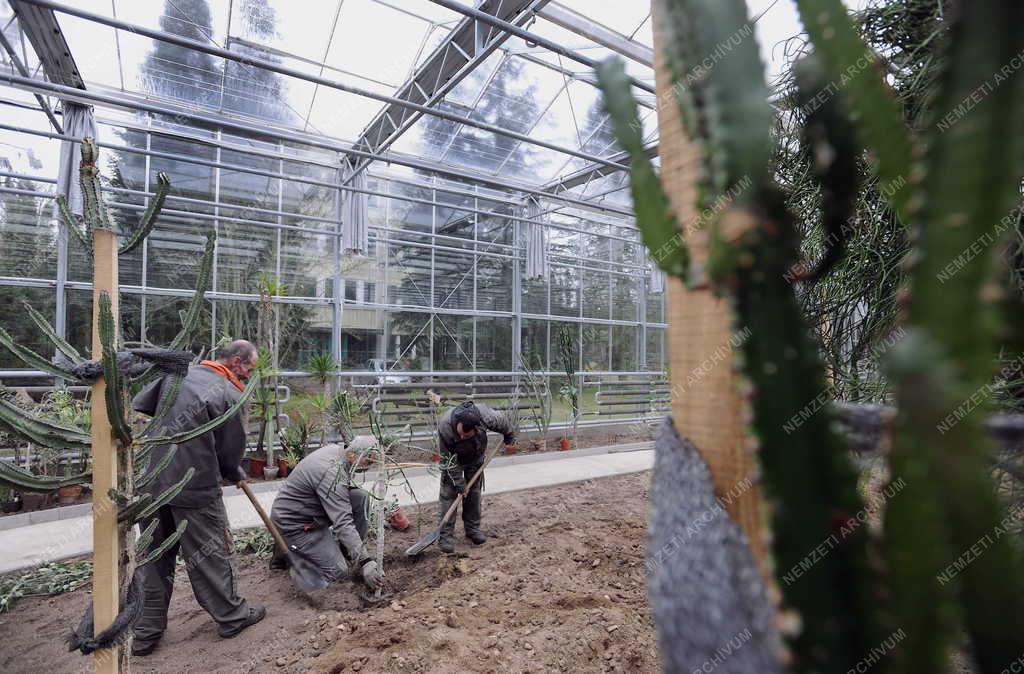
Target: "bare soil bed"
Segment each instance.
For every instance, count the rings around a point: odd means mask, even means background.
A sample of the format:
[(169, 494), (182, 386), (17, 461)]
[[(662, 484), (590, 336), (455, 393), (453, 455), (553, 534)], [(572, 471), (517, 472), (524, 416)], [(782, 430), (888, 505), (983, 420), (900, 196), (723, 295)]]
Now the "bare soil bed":
[[(643, 561), (648, 502), (648, 472), (557, 487), (489, 496), (485, 500), (484, 528), (496, 536), (484, 546), (474, 547), (459, 534), (457, 555), (443, 557), (434, 546), (416, 561), (406, 559), (402, 551), (418, 538), (415, 525), (405, 533), (389, 532), (385, 565), (392, 592), (390, 604), (364, 609), (355, 585), (345, 581), (329, 589), (316, 607), (293, 592), (287, 572), (269, 572), (266, 561), (243, 554), (241, 590), (250, 600), (267, 604), (268, 618), (230, 641), (217, 638), (214, 624), (194, 600), (183, 569), (179, 566), (167, 633), (153, 656), (131, 659), (135, 672), (438, 672), (659, 672), (653, 628), (647, 609)], [(90, 672), (90, 659), (66, 652), (62, 638), (80, 616), (89, 596), (83, 590), (55, 597), (22, 599), (9, 613), (0, 616), (0, 672)], [(431, 506), (423, 509), (424, 520), (433, 522), (437, 511)]]

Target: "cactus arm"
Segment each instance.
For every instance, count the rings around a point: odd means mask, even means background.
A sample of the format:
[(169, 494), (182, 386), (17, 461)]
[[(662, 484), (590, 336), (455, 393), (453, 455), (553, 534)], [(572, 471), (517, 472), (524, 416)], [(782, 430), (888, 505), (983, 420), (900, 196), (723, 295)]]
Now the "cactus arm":
[(140, 219), (136, 228), (128, 240), (120, 248), (117, 254), (122, 255), (130, 252), (140, 245), (152, 231), (170, 188), (170, 182), (168, 176), (160, 171), (157, 175), (157, 188), (146, 209)]
[(0, 343), (28, 366), (62, 378), (70, 382), (78, 382), (77, 378), (72, 372), (53, 363), (34, 351), (16, 343), (6, 330), (0, 327)]
[(178, 543), (182, 536), (188, 524), (188, 520), (182, 520), (174, 533), (163, 541), (160, 545), (142, 558), (137, 562), (137, 566), (140, 567), (157, 560), (169, 549)]
[(8, 461), (0, 460), (0, 483), (19, 490), (35, 492), (48, 492), (66, 486), (88, 483), (91, 479), (91, 472), (63, 477), (51, 477), (34, 475)]
[[(997, 487), (987, 469), (992, 450), (982, 428), (983, 414), (990, 409), (993, 346), (999, 324), (989, 288), (994, 286), (992, 260), (1008, 227), (999, 228), (999, 222), (1019, 204), (1021, 141), (1024, 136), (1024, 79), (1009, 66), (1024, 50), (1024, 6), (1012, 0), (979, 0), (960, 4), (953, 20), (947, 66), (934, 102), (935, 120), (928, 137), (927, 169), (915, 198), (924, 230), (912, 274), (912, 294), (907, 317), (911, 327), (929, 336), (934, 356), (930, 365), (956, 374), (955, 379), (922, 404), (915, 379), (898, 379), (897, 400), (909, 426), (918, 432), (920, 447), (907, 437), (898, 438), (892, 450), (892, 462), (909, 461), (913, 452), (922, 452), (942, 494), (939, 504), (947, 521), (953, 557), (939, 561), (939, 574), (981, 539), (986, 545), (984, 552), (960, 571), (953, 582), (980, 672), (1000, 672), (1024, 650), (1024, 634), (1003, 616), (1024, 614), (1024, 565), (1009, 536), (998, 532), (1005, 528)], [(949, 276), (943, 276), (947, 267), (979, 241), (986, 241), (989, 249)], [(909, 613), (911, 596), (897, 606)], [(969, 112), (961, 108), (968, 99), (972, 102)]]
[(184, 377), (171, 375), (162, 385), (161, 396), (153, 417), (141, 433), (139, 437), (146, 437), (157, 429), (163, 419), (173, 406), (178, 397)]
[(912, 170), (916, 150), (911, 135), (905, 124), (900, 103), (896, 100), (885, 81), (883, 71), (874, 65), (877, 56), (859, 35), (841, 0), (796, 0), (800, 16), (816, 51), (833, 77), (833, 81), (814, 94), (818, 100), (832, 97), (834, 89), (839, 90), (864, 144), (874, 149), (881, 190), (903, 223), (908, 223)]
[(53, 343), (57, 350), (63, 354), (73, 363), (77, 365), (86, 361), (74, 347), (58, 335), (50, 323), (37, 311), (27, 301), (23, 301), (23, 305), (31, 319), (42, 333)]
[(87, 137), (82, 140), (82, 160), (80, 166), (80, 184), (82, 188), (87, 220), (91, 225), (89, 234), (91, 237), (91, 230), (102, 228), (114, 231), (116, 227), (103, 199), (99, 177), (100, 173), (97, 162), (98, 158), (98, 150), (93, 139)]
[(105, 401), (109, 420), (113, 434), (121, 443), (124, 448), (130, 446), (132, 441), (131, 427), (125, 411), (123, 378), (117, 367), (116, 340), (116, 327), (111, 307), (111, 300), (108, 293), (102, 292), (99, 299), (100, 308), (98, 322), (98, 328), (102, 350), (103, 375), (105, 382)]
[(198, 326), (202, 310), (204, 296), (211, 280), (216, 238), (216, 234), (212, 229), (207, 235), (207, 239), (194, 294), (187, 311), (181, 331), (175, 337), (170, 344), (169, 349), (180, 349), (185, 347)]
[(177, 445), (171, 445), (168, 450), (155, 466), (147, 466), (145, 472), (137, 476), (135, 482), (136, 489), (143, 489), (170, 463), (177, 451)]
[[(768, 102), (770, 92), (764, 78), (764, 69), (744, 2), (729, 0), (721, 2), (703, 2), (695, 0), (674, 0), (668, 3), (671, 13), (690, 8), (686, 18), (694, 28), (690, 32), (698, 56), (712, 56), (726, 44), (731, 49), (708, 68), (703, 65), (704, 59), (690, 63), (690, 72), (703, 72), (693, 85), (701, 89), (711, 153), (716, 169), (713, 176), (712, 197), (726, 193), (733, 186), (747, 178), (753, 185), (765, 185), (768, 179), (772, 144), (769, 130), (773, 124), (774, 114)], [(744, 192), (735, 201), (740, 204), (753, 200), (755, 195)]]
[(167, 504), (181, 492), (191, 479), (195, 472), (195, 467), (190, 467), (180, 481), (169, 487), (157, 497), (153, 498), (149, 504), (143, 509), (135, 520), (136, 521), (147, 518), (152, 515), (160, 508)]
[(807, 275), (806, 281), (813, 282), (823, 277), (843, 257), (856, 206), (859, 180), (857, 157), (860, 151), (854, 130), (834, 96), (817, 104), (814, 98), (828, 83), (826, 72), (818, 56), (813, 54), (800, 59), (794, 66), (798, 82), (797, 97), (802, 108), (809, 111), (803, 128), (804, 142), (809, 148), (815, 174), (822, 187), (822, 224), (827, 244), (824, 254), (817, 267)]
[(8, 397), (0, 395), (0, 425), (15, 435), (35, 443), (54, 449), (90, 450), (91, 446), (91, 437), (79, 429), (61, 424), (55, 421), (38, 416), (11, 403)]
[(258, 386), (260, 377), (254, 374), (250, 379), (246, 388), (235, 403), (221, 415), (207, 422), (196, 428), (167, 436), (139, 438), (139, 443), (143, 446), (169, 444), (179, 444), (200, 436), (217, 428), (240, 412)]
[(610, 116), (616, 137), (630, 156), (630, 181), (637, 222), (644, 242), (651, 251), (656, 264), (668, 273), (685, 278), (688, 272), (687, 250), (678, 225), (654, 168), (643, 148), (642, 127), (630, 89), (631, 85), (620, 58), (604, 62), (598, 70), (598, 79), (602, 90), (605, 107)]
[(156, 527), (159, 522), (158, 518), (154, 518), (149, 524), (141, 533), (135, 545), (135, 553), (136, 559), (142, 559), (152, 542)]
[(143, 493), (130, 502), (126, 505), (119, 507), (116, 520), (120, 523), (133, 523), (142, 519), (140, 514), (152, 501), (153, 495), (149, 493)]
[(66, 195), (56, 195), (56, 202), (58, 211), (65, 226), (76, 238), (86, 250), (91, 250), (91, 242), (82, 232), (78, 225), (76, 218), (68, 206)]

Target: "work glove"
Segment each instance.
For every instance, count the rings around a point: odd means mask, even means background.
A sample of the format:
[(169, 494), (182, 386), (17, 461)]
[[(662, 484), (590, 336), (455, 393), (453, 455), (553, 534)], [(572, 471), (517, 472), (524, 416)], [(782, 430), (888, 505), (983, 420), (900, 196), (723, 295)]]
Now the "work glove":
[(383, 587), (384, 583), (384, 573), (379, 568), (376, 562), (372, 560), (365, 563), (362, 567), (362, 577), (365, 583), (372, 589)]

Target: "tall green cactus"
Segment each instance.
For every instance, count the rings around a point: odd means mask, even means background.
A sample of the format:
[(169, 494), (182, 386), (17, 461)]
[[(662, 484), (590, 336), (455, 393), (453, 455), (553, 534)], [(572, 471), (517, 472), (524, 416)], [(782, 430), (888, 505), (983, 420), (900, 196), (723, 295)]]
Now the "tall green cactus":
[[(825, 266), (842, 254), (842, 228), (851, 218), (857, 184), (856, 163), (861, 147), (870, 148), (887, 196), (903, 221), (918, 230), (905, 340), (892, 349), (890, 372), (900, 405), (890, 471), (906, 488), (886, 509), (887, 548), (876, 551), (853, 517), (862, 511), (853, 468), (824, 411), (799, 416), (800, 409), (828, 396), (821, 364), (785, 276), (798, 251), (793, 219), (766, 173), (770, 121), (755, 40), (731, 41), (748, 27), (741, 0), (657, 0), (668, 62), (687, 131), (704, 150), (704, 200), (749, 174), (754, 184), (714, 226), (711, 278), (719, 291), (732, 299), (738, 324), (752, 333), (743, 346), (743, 369), (753, 386), (754, 431), (760, 442), (760, 461), (773, 510), (774, 556), (786, 604), (801, 613), (802, 632), (792, 641), (794, 672), (848, 671), (898, 628), (907, 636), (882, 667), (895, 672), (946, 671), (956, 618), (962, 616), (981, 672), (1001, 672), (1024, 651), (1024, 638), (1010, 616), (1024, 615), (1024, 567), (1005, 533), (1002, 508), (988, 471), (988, 449), (977, 412), (962, 417), (957, 410), (987, 391), (993, 371), (995, 315), (990, 302), (1001, 296), (986, 260), (976, 260), (951, 279), (942, 279), (945, 266), (991, 235), (1019, 197), (1024, 121), (1024, 78), (1014, 75), (1013, 63), (1024, 53), (1024, 5), (1008, 0), (961, 2), (954, 16), (948, 73), (934, 104), (935, 122), (923, 161), (871, 53), (856, 34), (840, 0), (797, 0), (816, 53), (798, 64), (798, 95), (808, 118), (804, 131), (824, 193), (822, 218), (840, 246), (827, 252)], [(635, 109), (614, 65), (604, 65), (600, 80), (617, 130), (633, 122)], [(822, 543), (830, 543), (828, 554), (790, 583), (785, 574)], [(964, 568), (951, 566), (981, 541), (986, 549)], [(1014, 306), (1014, 346), (1020, 343), (1019, 298)], [(640, 229), (665, 225), (638, 217)], [(957, 568), (959, 577), (944, 583), (948, 568)]]

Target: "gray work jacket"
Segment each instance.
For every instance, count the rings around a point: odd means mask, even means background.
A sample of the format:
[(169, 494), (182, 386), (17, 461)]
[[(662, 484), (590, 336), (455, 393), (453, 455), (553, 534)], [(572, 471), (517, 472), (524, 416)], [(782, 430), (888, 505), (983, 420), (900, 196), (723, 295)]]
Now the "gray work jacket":
[(506, 415), (493, 409), (486, 405), (477, 403), (476, 406), (481, 415), (482, 420), (481, 427), (473, 437), (464, 440), (460, 438), (452, 420), (453, 408), (447, 410), (438, 422), (439, 445), (442, 465), (452, 465), (444, 472), (461, 492), (466, 486), (466, 480), (462, 469), (479, 465), (484, 459), (488, 444), (487, 430), (502, 434), (505, 445), (515, 443), (515, 431)]
[(289, 474), (273, 503), (271, 517), (280, 530), (285, 533), (299, 531), (308, 527), (317, 528), (331, 527), (333, 534), (357, 568), (369, 557), (358, 531), (355, 526), (349, 494), (350, 476), (349, 468), (345, 460), (345, 450), (338, 444), (328, 444), (304, 457)]
[[(239, 412), (215, 429), (179, 445), (170, 462), (143, 491), (158, 496), (169, 487), (181, 480), (189, 467), (195, 467), (195, 473), (183, 490), (170, 501), (169, 505), (180, 507), (201, 507), (222, 496), (220, 480), (235, 484), (239, 476), (239, 466), (246, 444), (243, 412)], [(222, 415), (237, 401), (241, 393), (231, 382), (210, 368), (200, 365), (190, 366), (175, 402), (161, 423), (155, 435), (167, 435), (193, 429)], [(165, 377), (148, 386), (135, 396), (132, 402), (133, 409), (153, 417), (158, 406), (163, 388), (171, 379)], [(165, 445), (153, 448), (149, 466), (157, 466), (170, 447)]]

